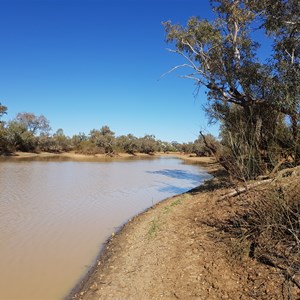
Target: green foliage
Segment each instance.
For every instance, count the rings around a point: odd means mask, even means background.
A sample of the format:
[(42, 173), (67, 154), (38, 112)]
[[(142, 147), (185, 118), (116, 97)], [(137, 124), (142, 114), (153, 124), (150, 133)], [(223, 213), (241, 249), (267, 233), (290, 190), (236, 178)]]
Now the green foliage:
[[(120, 152), (134, 155), (136, 153), (145, 153), (151, 155), (159, 151), (168, 152), (179, 151), (192, 153), (194, 151), (200, 155), (199, 149), (192, 143), (182, 145), (177, 142), (170, 143), (162, 141), (156, 139), (154, 135), (146, 135), (140, 138), (136, 137), (132, 134), (118, 136), (106, 125), (101, 127), (99, 130), (95, 129), (91, 130), (88, 136), (83, 133), (76, 134), (71, 137), (66, 136), (61, 128), (52, 134), (50, 132), (51, 128), (48, 120), (42, 115), (37, 117), (32, 113), (18, 113), (16, 118), (6, 123), (0, 121), (0, 154), (7, 154), (15, 151), (34, 152), (38, 152), (43, 151), (57, 153), (65, 152), (73, 150), (78, 153), (89, 155), (103, 154), (114, 155)], [(6, 113), (7, 108), (3, 106), (2, 114)]]
[(84, 133), (81, 133), (73, 135), (70, 141), (72, 148), (75, 149), (80, 145), (80, 143), (88, 140), (88, 138)]
[(116, 139), (116, 143), (117, 149), (121, 152), (127, 153), (129, 154), (133, 154), (137, 152), (138, 152), (138, 140), (134, 135), (130, 134), (126, 135), (128, 136), (123, 135), (119, 137)]
[(8, 143), (11, 145), (13, 150), (16, 151), (22, 151), (26, 152), (30, 151), (34, 151), (37, 145), (37, 139), (33, 134), (32, 132), (28, 131), (26, 127), (22, 124), (17, 121), (10, 121), (6, 129), (6, 134)]
[(141, 153), (152, 154), (155, 152), (160, 150), (157, 142), (154, 135), (145, 135), (144, 137), (139, 139), (138, 142), (138, 146), (139, 150)]
[(104, 148), (100, 148), (94, 143), (90, 140), (85, 140), (87, 141), (82, 141), (76, 148), (76, 152), (79, 153), (88, 155), (103, 154), (105, 153), (103, 149)]
[(49, 122), (43, 115), (37, 116), (36, 116), (32, 113), (18, 113), (15, 120), (18, 124), (23, 127), (34, 135), (40, 133), (40, 134), (44, 134), (48, 133), (51, 129)]
[[(205, 86), (209, 101), (206, 110), (212, 121), (218, 120), (222, 125), (223, 146), (225, 150), (224, 155), (219, 156), (221, 162), (233, 175), (242, 179), (249, 179), (263, 173), (270, 172), (284, 157), (288, 162), (292, 156), (294, 164), (300, 163), (299, 141), (300, 123), (300, 88), (299, 84), (300, 74), (299, 1), (269, 0), (260, 1), (232, 0), (211, 0), (216, 17), (214, 21), (202, 20), (194, 17), (190, 18), (185, 27), (169, 22), (164, 23), (166, 34), (166, 40), (174, 45), (175, 52), (182, 56), (186, 63), (173, 68), (184, 67), (192, 71), (182, 77), (193, 79), (198, 87)], [(273, 50), (266, 64), (259, 61), (258, 56), (259, 44), (253, 39), (254, 33), (254, 22), (259, 23), (261, 27), (273, 41)], [(278, 134), (283, 130), (287, 133), (284, 138)]]
[(243, 198), (243, 209), (230, 219), (223, 230), (230, 234), (230, 240), (235, 240), (239, 243), (236, 244), (235, 254), (239, 256), (245, 254), (261, 262), (272, 266), (279, 269), (285, 275), (288, 280), (295, 279), (299, 280), (300, 250), (300, 202), (299, 167), (293, 170), (282, 173), (283, 179), (277, 178), (275, 186), (250, 192), (247, 196)]
[(211, 134), (203, 135), (200, 134), (198, 138), (194, 141), (193, 148), (192, 152), (196, 154), (196, 155), (200, 157), (207, 156), (205, 157), (211, 156), (215, 153), (219, 153), (220, 152), (221, 146), (220, 142), (216, 140), (216, 138), (212, 135)]
[(150, 228), (149, 228), (148, 232), (148, 236), (151, 238), (155, 237), (160, 229), (161, 227), (161, 221), (159, 217), (158, 218), (154, 218), (151, 222)]
[(7, 113), (7, 107), (3, 105), (0, 102), (0, 154), (10, 153), (9, 145), (7, 139), (7, 135), (3, 120), (2, 122), (1, 120), (1, 117), (5, 114)]
[(52, 136), (45, 134), (40, 135), (38, 140), (39, 144), (38, 148), (43, 151), (50, 152), (58, 153), (65, 152), (69, 151), (73, 149), (71, 141), (69, 137), (65, 136), (63, 129), (58, 129)]
[(3, 105), (0, 103), (0, 118), (5, 114), (7, 114), (7, 107)]
[(112, 132), (108, 126), (103, 126), (100, 130), (92, 129), (90, 133), (90, 139), (92, 143), (96, 145), (97, 148), (102, 149), (102, 152), (105, 153), (113, 153), (114, 145), (115, 141), (114, 132)]
[(8, 140), (6, 128), (4, 127), (3, 123), (0, 123), (0, 154), (7, 154), (11, 152), (12, 152), (11, 146)]

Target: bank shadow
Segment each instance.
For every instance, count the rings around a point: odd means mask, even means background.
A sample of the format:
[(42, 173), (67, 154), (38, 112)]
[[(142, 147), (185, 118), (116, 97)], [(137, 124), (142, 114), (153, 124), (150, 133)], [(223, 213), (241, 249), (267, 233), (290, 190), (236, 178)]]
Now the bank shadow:
[(204, 173), (193, 173), (189, 171), (178, 169), (161, 169), (163, 170), (153, 171), (146, 171), (146, 173), (158, 175), (168, 176), (167, 177), (179, 180), (185, 180), (189, 181), (188, 188), (186, 185), (185, 187), (178, 185), (170, 184), (166, 182), (160, 181), (160, 182), (163, 186), (158, 188), (159, 193), (160, 192), (165, 192), (169, 193), (178, 194), (184, 193), (192, 189), (196, 185), (200, 185), (204, 180), (212, 178), (210, 177), (212, 176), (207, 173), (203, 172)]
[(191, 187), (180, 187), (173, 185), (163, 183), (165, 186), (158, 188), (158, 191), (164, 193), (180, 194), (185, 193), (193, 188)]
[(211, 177), (210, 175), (205, 173), (201, 174), (196, 174), (188, 171), (177, 169), (162, 169), (164, 170), (152, 171), (146, 171), (147, 173), (152, 174), (164, 175), (165, 176), (176, 179), (189, 180), (193, 182), (193, 184), (195, 184), (199, 183), (204, 179), (210, 178)]

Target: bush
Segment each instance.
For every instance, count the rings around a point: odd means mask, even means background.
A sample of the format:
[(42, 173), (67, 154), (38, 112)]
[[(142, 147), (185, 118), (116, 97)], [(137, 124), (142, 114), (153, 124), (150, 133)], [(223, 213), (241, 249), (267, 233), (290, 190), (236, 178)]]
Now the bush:
[(284, 173), (283, 179), (270, 189), (269, 188), (248, 193), (248, 204), (249, 206), (247, 210), (238, 214), (229, 221), (230, 227), (230, 233), (237, 237), (240, 242), (241, 250), (247, 247), (249, 256), (263, 263), (277, 268), (281, 270), (286, 278), (294, 283), (300, 289), (300, 187), (299, 183), (300, 171), (300, 167), (294, 171), (288, 171)]
[(90, 141), (82, 141), (78, 146), (76, 150), (76, 153), (84, 154), (88, 155), (103, 154), (105, 153), (105, 149), (99, 147), (92, 142)]

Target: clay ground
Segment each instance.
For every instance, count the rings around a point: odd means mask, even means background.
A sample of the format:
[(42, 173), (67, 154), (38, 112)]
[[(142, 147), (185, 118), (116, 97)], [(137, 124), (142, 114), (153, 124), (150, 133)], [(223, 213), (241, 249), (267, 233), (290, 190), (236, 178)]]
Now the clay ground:
[(112, 237), (103, 253), (97, 261), (95, 269), (70, 296), (71, 299), (291, 299), (286, 287), (284, 278), (277, 269), (257, 262), (246, 255), (235, 257), (233, 249), (236, 241), (230, 242), (218, 228), (211, 225), (211, 221), (220, 222), (233, 213), (240, 201), (238, 197), (221, 199), (230, 189), (227, 177), (222, 177), (222, 173), (215, 164), (210, 161), (206, 166), (212, 173), (217, 174), (217, 178), (194, 190), (184, 194), (176, 196), (158, 204), (144, 213), (129, 221), (120, 232)]

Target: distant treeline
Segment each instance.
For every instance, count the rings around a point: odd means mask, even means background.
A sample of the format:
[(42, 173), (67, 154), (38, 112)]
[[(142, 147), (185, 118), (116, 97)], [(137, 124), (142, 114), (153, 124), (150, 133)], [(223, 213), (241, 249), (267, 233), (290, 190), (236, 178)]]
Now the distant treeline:
[[(65, 135), (63, 129), (58, 129), (55, 133), (51, 133), (50, 121), (43, 115), (37, 116), (32, 113), (19, 113), (14, 119), (8, 122), (4, 122), (0, 120), (0, 154), (9, 154), (17, 151), (30, 152), (39, 152), (43, 151), (57, 153), (72, 151), (83, 154), (91, 155), (100, 154), (106, 154), (111, 155), (119, 153), (127, 153), (131, 154), (140, 153), (152, 154), (156, 152), (176, 152), (195, 153), (200, 156), (206, 156), (210, 155), (210, 151), (206, 146), (201, 136), (193, 142), (185, 143), (171, 142), (166, 142), (156, 139), (154, 135), (147, 135), (139, 138), (131, 134), (116, 136), (107, 124), (99, 129), (92, 129), (88, 135), (81, 133), (76, 134), (71, 137)], [(8, 108), (0, 104), (0, 118), (5, 114)], [(207, 139), (217, 143), (216, 139), (211, 135), (206, 135)]]

